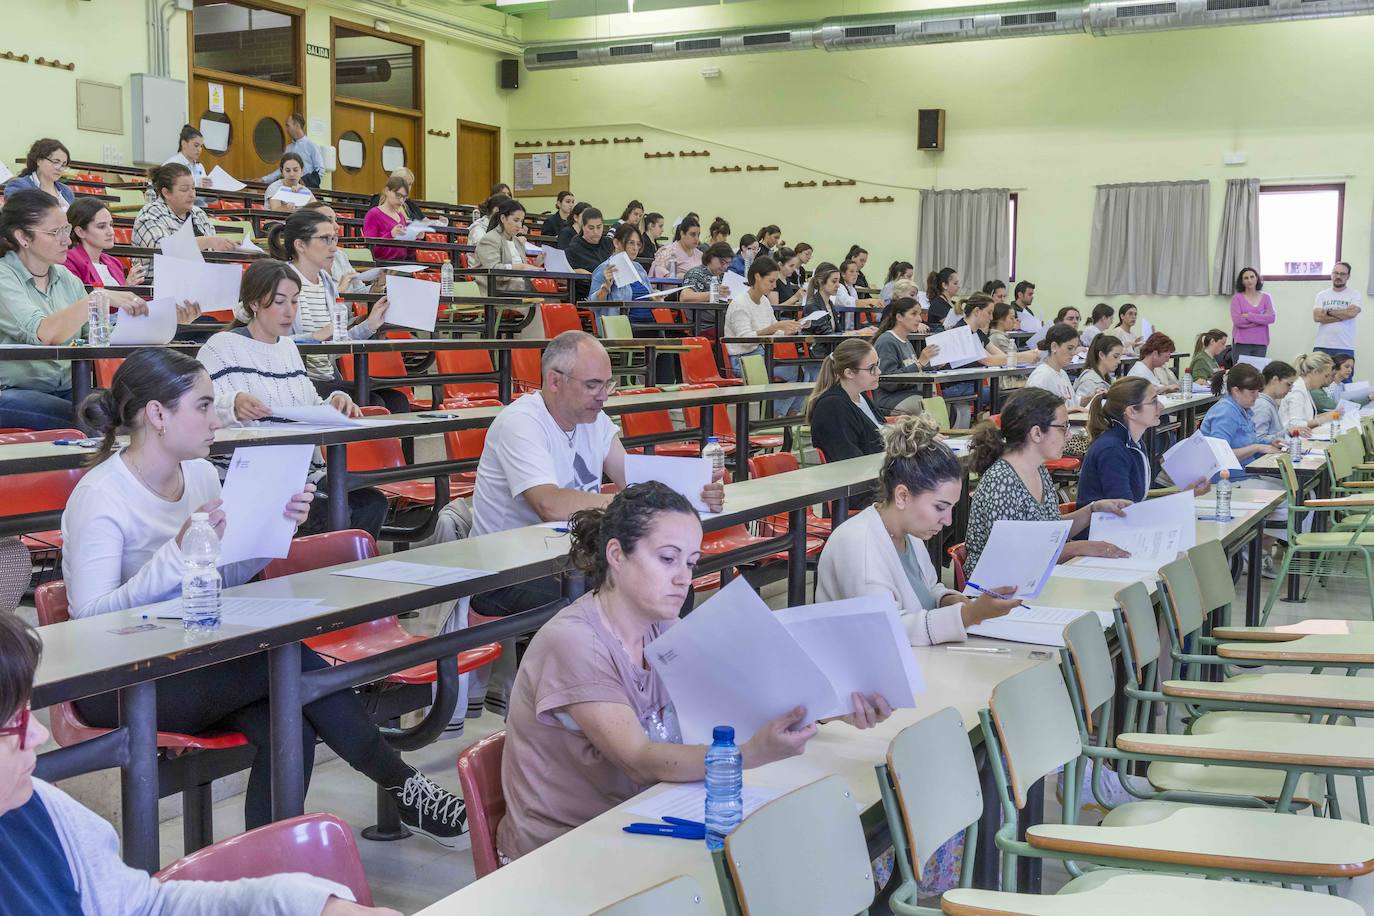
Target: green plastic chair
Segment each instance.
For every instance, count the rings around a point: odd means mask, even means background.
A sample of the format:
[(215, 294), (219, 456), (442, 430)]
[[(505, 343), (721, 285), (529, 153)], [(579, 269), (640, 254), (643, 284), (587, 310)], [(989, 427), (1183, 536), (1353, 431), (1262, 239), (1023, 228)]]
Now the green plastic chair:
[(699, 916), (707, 912), (700, 885), (691, 876), (678, 876), (595, 912), (594, 916)]
[(346, 257), (350, 263), (356, 266), (369, 266), (374, 264), (374, 256), (370, 249), (362, 247), (346, 247), (339, 249), (344, 252)]
[(712, 852), (727, 912), (733, 916), (748, 914), (866, 914), (875, 894), (872, 870), (862, 826), (849, 785), (840, 777), (833, 774), (769, 802), (741, 822), (725, 841), (724, 850)]
[(602, 314), (601, 319), (604, 335), (608, 339), (629, 339), (635, 336), (632, 325), (628, 317), (624, 315)]
[(1231, 569), (1231, 563), (1220, 540), (1212, 539), (1196, 545), (1187, 551), (1201, 594), (1205, 614), (1217, 625), (1231, 625), (1231, 609), (1235, 599), (1235, 585)]
[(951, 429), (949, 411), (947, 403), (942, 396), (922, 396), (922, 410), (934, 420), (940, 429)]

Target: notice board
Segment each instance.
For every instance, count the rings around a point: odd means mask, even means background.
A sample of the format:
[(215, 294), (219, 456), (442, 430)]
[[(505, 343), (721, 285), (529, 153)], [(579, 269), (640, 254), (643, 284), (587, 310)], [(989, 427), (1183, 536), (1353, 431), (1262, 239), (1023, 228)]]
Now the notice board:
[(514, 155), (512, 188), (515, 194), (536, 197), (556, 197), (560, 191), (570, 190), (570, 150), (548, 150), (531, 152), (519, 152)]

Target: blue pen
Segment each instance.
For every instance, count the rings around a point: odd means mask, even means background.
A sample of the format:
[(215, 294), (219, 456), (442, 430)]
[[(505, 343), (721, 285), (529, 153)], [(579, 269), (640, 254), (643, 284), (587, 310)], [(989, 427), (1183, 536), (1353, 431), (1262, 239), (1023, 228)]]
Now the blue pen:
[(662, 836), (673, 838), (696, 841), (705, 840), (705, 830), (667, 824), (633, 823), (622, 828), (624, 832), (639, 835)]
[(53, 445), (66, 446), (73, 446), (85, 448), (93, 448), (99, 445), (100, 440), (93, 438), (85, 438), (83, 439), (63, 439), (53, 440)]
[(980, 593), (999, 600), (1008, 600), (1011, 596), (1000, 594), (991, 590), (978, 585), (970, 581), (966, 583), (967, 588), (971, 588)]

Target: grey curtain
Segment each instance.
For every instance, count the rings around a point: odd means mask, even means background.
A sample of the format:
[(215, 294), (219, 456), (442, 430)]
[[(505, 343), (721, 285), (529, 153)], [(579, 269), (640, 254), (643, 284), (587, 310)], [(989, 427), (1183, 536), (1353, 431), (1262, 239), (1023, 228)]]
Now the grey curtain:
[(1214, 261), (1214, 292), (1228, 297), (1234, 294), (1235, 281), (1241, 270), (1247, 267), (1259, 270), (1260, 251), (1258, 217), (1259, 179), (1228, 179), (1225, 199)]
[(986, 280), (1006, 279), (1010, 269), (1009, 232), (1009, 190), (1004, 188), (986, 188), (973, 190), (921, 190), (916, 263), (919, 276), (953, 266), (961, 275), (963, 289), (978, 290)]
[(1125, 294), (1208, 295), (1207, 258), (1208, 183), (1204, 181), (1183, 181), (1098, 185), (1094, 207), (1089, 265), (1085, 293), (1094, 296)]

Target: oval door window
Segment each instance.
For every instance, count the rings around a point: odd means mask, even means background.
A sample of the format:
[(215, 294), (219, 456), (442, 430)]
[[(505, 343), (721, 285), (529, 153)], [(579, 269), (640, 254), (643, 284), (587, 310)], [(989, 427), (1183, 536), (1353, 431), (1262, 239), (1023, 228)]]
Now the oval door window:
[(229, 149), (232, 142), (232, 127), (226, 115), (206, 110), (200, 117), (199, 127), (202, 133), (206, 151), (218, 156), (226, 153)]
[(340, 167), (350, 172), (357, 172), (363, 167), (365, 160), (365, 149), (363, 139), (356, 131), (348, 131), (340, 136), (338, 143), (338, 162)]
[(253, 141), (255, 152), (264, 162), (277, 163), (285, 150), (285, 134), (281, 125), (275, 120), (269, 117), (263, 117), (255, 126), (253, 130)]
[(384, 143), (381, 150), (383, 170), (389, 174), (399, 169), (406, 167), (407, 159), (405, 148), (398, 139), (391, 138)]

